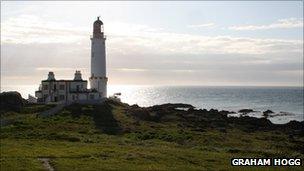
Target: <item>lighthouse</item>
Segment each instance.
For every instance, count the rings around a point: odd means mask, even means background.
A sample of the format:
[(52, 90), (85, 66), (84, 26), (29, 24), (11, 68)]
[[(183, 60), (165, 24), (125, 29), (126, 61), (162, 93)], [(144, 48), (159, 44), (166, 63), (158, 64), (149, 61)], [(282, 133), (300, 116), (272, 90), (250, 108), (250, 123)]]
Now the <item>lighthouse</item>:
[(74, 79), (71, 80), (55, 79), (55, 75), (54, 72), (50, 71), (46, 80), (42, 80), (40, 85), (38, 91), (35, 91), (35, 95), (37, 98), (37, 103), (41, 103), (46, 104), (50, 103), (65, 104), (75, 103), (90, 104), (98, 104), (104, 100), (107, 96), (107, 81), (108, 79), (106, 75), (106, 59), (105, 40), (103, 23), (98, 17), (93, 26), (93, 34), (91, 37), (91, 76), (89, 77), (91, 89), (87, 88), (88, 81), (82, 79), (81, 71), (76, 70), (75, 74)]
[(91, 36), (91, 77), (89, 78), (90, 82), (91, 89), (99, 92), (101, 98), (103, 97), (107, 97), (107, 81), (108, 79), (106, 75), (106, 55), (105, 42), (106, 38), (104, 34), (104, 29), (103, 22), (97, 16), (97, 20), (94, 22), (93, 27), (93, 36)]

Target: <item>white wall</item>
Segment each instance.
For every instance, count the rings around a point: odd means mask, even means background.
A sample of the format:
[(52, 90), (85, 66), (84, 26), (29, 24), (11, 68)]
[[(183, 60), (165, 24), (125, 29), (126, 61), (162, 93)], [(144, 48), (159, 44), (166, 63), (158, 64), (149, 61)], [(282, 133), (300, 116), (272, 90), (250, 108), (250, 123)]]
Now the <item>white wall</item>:
[(106, 61), (105, 38), (91, 38), (91, 72), (90, 85), (92, 89), (96, 89), (99, 93), (100, 92), (102, 97), (106, 97), (107, 95), (107, 86), (106, 67)]
[(106, 38), (91, 38), (91, 76), (93, 75), (96, 77), (105, 77), (106, 75), (106, 59), (105, 42)]

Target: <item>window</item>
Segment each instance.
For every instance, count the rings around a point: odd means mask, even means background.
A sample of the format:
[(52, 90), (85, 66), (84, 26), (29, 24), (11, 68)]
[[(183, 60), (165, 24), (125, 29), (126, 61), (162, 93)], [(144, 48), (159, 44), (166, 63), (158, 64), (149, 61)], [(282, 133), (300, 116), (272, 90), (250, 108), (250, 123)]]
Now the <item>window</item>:
[(48, 90), (48, 85), (43, 85), (43, 90)]
[(48, 95), (45, 94), (43, 97), (45, 101), (48, 96)]
[(64, 95), (60, 95), (59, 98), (60, 101), (65, 100), (65, 96)]
[(56, 90), (56, 84), (54, 84), (54, 90)]
[(75, 100), (75, 95), (72, 95), (72, 99)]
[(65, 90), (65, 85), (59, 85), (59, 89), (61, 90)]
[(78, 86), (77, 84), (76, 89), (77, 92), (80, 91), (79, 84)]

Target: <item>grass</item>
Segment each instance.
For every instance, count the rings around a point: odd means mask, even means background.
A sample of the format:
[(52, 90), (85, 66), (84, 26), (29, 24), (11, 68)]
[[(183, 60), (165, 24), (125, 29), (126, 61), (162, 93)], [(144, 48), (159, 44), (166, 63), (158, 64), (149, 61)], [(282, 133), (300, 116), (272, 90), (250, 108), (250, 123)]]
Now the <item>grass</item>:
[(303, 170), (301, 167), (230, 167), (230, 158), (235, 157), (299, 157), (303, 159), (304, 155), (299, 150), (299, 144), (304, 143), (304, 137), (295, 137), (292, 141), (286, 134), (273, 131), (260, 131), (249, 133), (232, 127), (225, 132), (214, 129), (207, 129), (203, 131), (195, 131), (181, 126), (176, 120), (165, 122), (155, 122), (138, 120), (128, 115), (126, 111), (127, 106), (114, 104), (96, 106), (88, 105), (71, 105), (56, 115), (47, 118), (37, 117), (37, 112), (48, 108), (48, 106), (32, 106), (20, 113), (9, 113), (1, 117), (5, 119), (10, 118), (13, 122), (1, 128), (1, 170), (40, 170), (44, 169), (38, 158), (49, 158), (52, 166), (57, 170), (173, 170), (276, 170), (280, 169), (289, 170)]

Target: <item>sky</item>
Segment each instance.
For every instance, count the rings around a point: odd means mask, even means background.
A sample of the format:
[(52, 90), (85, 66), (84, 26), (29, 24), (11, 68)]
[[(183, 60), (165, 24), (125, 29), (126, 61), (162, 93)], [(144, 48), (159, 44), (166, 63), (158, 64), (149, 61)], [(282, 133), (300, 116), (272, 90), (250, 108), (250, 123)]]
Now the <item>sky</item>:
[(92, 25), (98, 15), (103, 21), (107, 38), (106, 44), (107, 56), (107, 72), (110, 85), (187, 85), (220, 86), (303, 86), (303, 1), (256, 1), (252, 2), (230, 1), (218, 1), (214, 2), (200, 1), (185, 2), (181, 1), (153, 2), (145, 1), (117, 2), (119, 1), (106, 2), (68, 1), (70, 2), (1, 1), (1, 91), (26, 87), (33, 89), (39, 86), (41, 80), (46, 79), (48, 71), (54, 71), (56, 79), (73, 79), (75, 70), (81, 70), (84, 80), (90, 76), (90, 36), (92, 32)]

